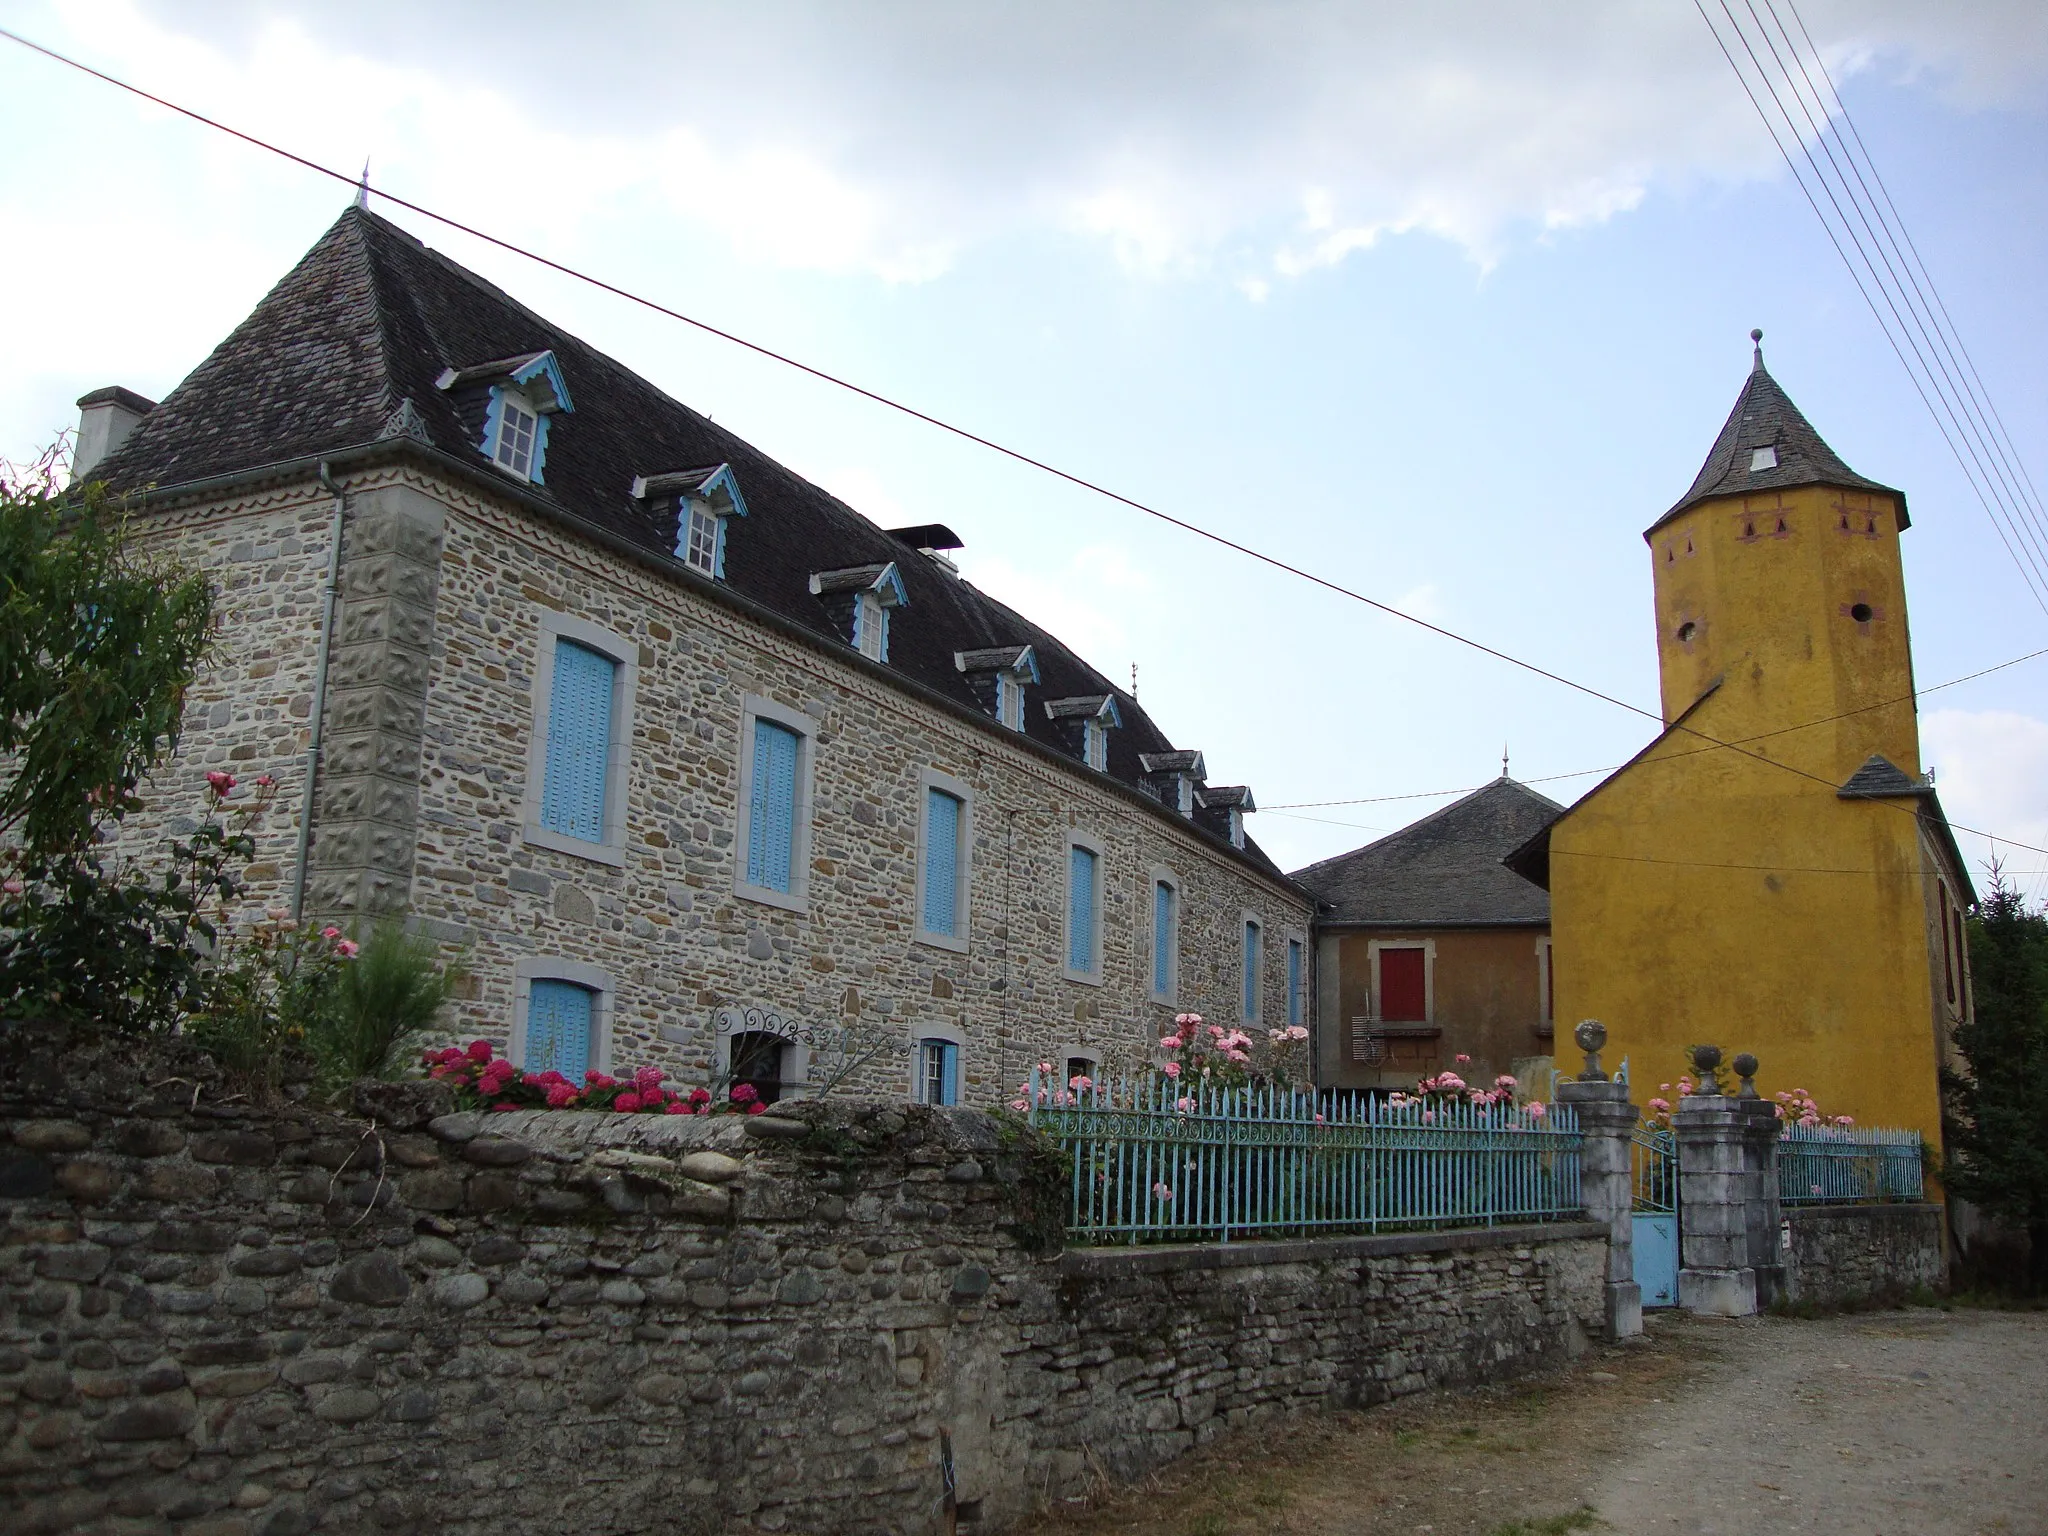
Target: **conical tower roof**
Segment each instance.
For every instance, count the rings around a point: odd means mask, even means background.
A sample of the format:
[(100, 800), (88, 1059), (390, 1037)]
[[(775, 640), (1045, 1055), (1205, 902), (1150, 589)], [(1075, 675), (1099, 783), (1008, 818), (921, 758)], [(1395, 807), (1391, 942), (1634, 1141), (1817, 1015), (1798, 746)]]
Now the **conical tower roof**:
[[(1824, 485), (1883, 493), (1897, 501), (1900, 529), (1909, 525), (1904, 494), (1854, 472), (1834, 453), (1764, 366), (1760, 345), (1756, 348), (1754, 366), (1704, 463), (1687, 493), (1645, 532), (1646, 539), (1667, 522), (1700, 503), (1717, 497), (1811, 485)], [(1759, 450), (1770, 449), (1769, 462), (1758, 464)]]

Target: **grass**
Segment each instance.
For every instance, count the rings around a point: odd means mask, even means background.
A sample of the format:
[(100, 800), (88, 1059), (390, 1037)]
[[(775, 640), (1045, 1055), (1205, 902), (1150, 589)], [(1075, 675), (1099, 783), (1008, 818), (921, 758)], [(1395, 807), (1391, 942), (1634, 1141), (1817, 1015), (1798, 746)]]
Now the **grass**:
[(1567, 1533), (1589, 1529), (1599, 1523), (1598, 1514), (1589, 1506), (1583, 1506), (1577, 1510), (1541, 1519), (1519, 1519), (1496, 1527), (1489, 1536), (1563, 1536)]

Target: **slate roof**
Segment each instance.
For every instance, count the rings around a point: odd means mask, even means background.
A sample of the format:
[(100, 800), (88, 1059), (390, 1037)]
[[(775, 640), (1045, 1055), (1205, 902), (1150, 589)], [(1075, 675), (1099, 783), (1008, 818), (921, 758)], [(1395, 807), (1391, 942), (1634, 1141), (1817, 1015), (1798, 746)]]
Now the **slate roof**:
[[(1833, 452), (1764, 367), (1759, 346), (1752, 371), (1700, 471), (1685, 496), (1644, 532), (1646, 539), (1665, 523), (1701, 502), (1716, 497), (1818, 484), (1878, 492), (1893, 498), (1899, 509), (1899, 528), (1909, 527), (1904, 493), (1855, 473)], [(1775, 448), (1776, 467), (1750, 471), (1754, 449)]]
[[(909, 600), (892, 621), (888, 670), (985, 717), (986, 710), (954, 656), (1030, 646), (1040, 669), (1043, 698), (1112, 695), (1124, 723), (1109, 739), (1109, 776), (1143, 792), (1141, 755), (1172, 752), (1172, 744), (1136, 702), (1053, 636), (764, 454), (377, 214), (351, 206), (238, 327), (94, 471), (122, 490), (172, 492), (196, 482), (235, 477), (393, 438), (399, 451), (413, 440), (489, 479), (474, 413), (436, 379), (552, 350), (576, 405), (551, 421), (542, 484), (506, 486), (672, 564), (678, 581), (706, 580), (675, 560), (674, 512), (631, 495), (635, 476), (687, 466), (729, 465), (751, 514), (728, 529), (724, 588), (852, 653), (810, 580), (814, 573), (897, 563)], [(1027, 711), (1026, 735), (1072, 761), (1057, 724), (1036, 707)], [(1244, 854), (1259, 870), (1284, 879), (1270, 859), (1249, 843)], [(388, 426), (407, 404), (403, 437)]]
[(1364, 847), (1294, 872), (1292, 878), (1312, 891), (1323, 905), (1319, 920), (1327, 924), (1381, 927), (1543, 926), (1551, 920), (1548, 893), (1502, 865), (1501, 860), (1564, 812), (1560, 804), (1504, 775), (1492, 783), (1402, 829)]
[(1931, 786), (1925, 780), (1908, 774), (1880, 753), (1872, 753), (1851, 777), (1838, 788), (1838, 798), (1884, 798), (1923, 795), (1931, 792)]

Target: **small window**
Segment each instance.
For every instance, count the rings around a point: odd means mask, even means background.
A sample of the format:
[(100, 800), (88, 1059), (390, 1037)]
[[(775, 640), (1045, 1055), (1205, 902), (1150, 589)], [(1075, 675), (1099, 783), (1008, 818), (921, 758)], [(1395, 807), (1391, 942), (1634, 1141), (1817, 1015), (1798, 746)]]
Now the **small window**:
[(721, 546), (724, 520), (714, 515), (704, 503), (694, 501), (688, 504), (686, 514), (687, 524), (684, 541), (684, 558), (686, 563), (704, 574), (716, 577), (721, 574)]
[(1021, 731), (1024, 727), (1025, 684), (1005, 673), (996, 673), (996, 713), (999, 723), (1010, 729)]
[(863, 592), (858, 595), (854, 608), (852, 643), (861, 654), (874, 661), (884, 662), (888, 661), (890, 611), (875, 592)]
[(536, 978), (530, 983), (522, 1067), (526, 1072), (538, 1074), (553, 1070), (580, 1086), (593, 1063), (595, 996), (594, 990), (568, 981)]
[(1779, 464), (1775, 446), (1767, 446), (1752, 450), (1749, 469), (1752, 474), (1776, 468)]
[(523, 479), (533, 479), (538, 418), (522, 396), (506, 392), (497, 397), (492, 422), (492, 459), (496, 464)]
[(798, 912), (808, 911), (813, 761), (817, 721), (765, 698), (747, 694), (742, 708), (737, 832), (734, 861), (734, 893), (748, 899)]
[(1175, 972), (1178, 947), (1179, 891), (1170, 878), (1155, 876), (1152, 888), (1152, 952), (1151, 961), (1152, 995), (1156, 1001), (1173, 1002), (1177, 992)]
[(1246, 1026), (1256, 1023), (1260, 1015), (1262, 952), (1262, 927), (1256, 920), (1247, 918), (1243, 925), (1242, 970), (1242, 1017)]
[(1291, 937), (1287, 943), (1286, 1007), (1287, 1011), (1286, 1023), (1291, 1027), (1303, 1025), (1305, 1016), (1304, 990), (1305, 952), (1303, 941)]
[(969, 792), (963, 783), (928, 769), (921, 776), (923, 798), (918, 881), (918, 940), (964, 952), (968, 932), (969, 898), (969, 854), (972, 833)]
[(1697, 625), (1692, 621), (1688, 620), (1680, 625), (1677, 630), (1677, 639), (1682, 643), (1689, 643), (1695, 636), (1697, 632)]
[(1066, 922), (1066, 973), (1069, 979), (1100, 982), (1101, 854), (1093, 847), (1074, 841), (1068, 844), (1068, 880)]
[(1098, 1076), (1098, 1067), (1094, 1059), (1083, 1055), (1069, 1055), (1064, 1058), (1065, 1073), (1062, 1081), (1063, 1085), (1071, 1087), (1076, 1078), (1088, 1078), (1091, 1082)]
[(1860, 624), (1870, 622), (1874, 615), (1874, 611), (1870, 604), (1859, 602), (1850, 607), (1850, 615), (1854, 621)]
[(1087, 766), (1098, 771), (1107, 771), (1108, 743), (1108, 732), (1103, 723), (1097, 720), (1089, 720), (1084, 725), (1084, 755)]
[(950, 1106), (959, 1104), (960, 1078), (960, 1047), (954, 1042), (942, 1039), (926, 1039), (919, 1042), (918, 1075), (918, 1101), (929, 1105)]
[(729, 1078), (731, 1086), (736, 1087), (744, 1083), (753, 1087), (760, 1102), (770, 1104), (777, 1102), (791, 1085), (786, 1070), (789, 1045), (779, 1035), (762, 1031), (746, 1031), (732, 1036), (729, 1049)]
[(585, 645), (558, 638), (556, 645), (549, 709), (545, 779), (540, 810), (540, 826), (561, 835), (592, 842), (603, 841), (612, 734), (612, 715), (618, 668), (616, 661)]

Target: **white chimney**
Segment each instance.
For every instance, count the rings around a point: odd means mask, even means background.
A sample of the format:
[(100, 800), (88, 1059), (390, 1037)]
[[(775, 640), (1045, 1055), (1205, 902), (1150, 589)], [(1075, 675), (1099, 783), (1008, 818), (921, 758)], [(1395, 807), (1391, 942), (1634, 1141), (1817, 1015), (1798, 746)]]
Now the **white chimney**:
[(71, 484), (78, 484), (97, 466), (121, 447), (136, 426), (157, 404), (121, 386), (108, 386), (88, 393), (76, 401), (82, 414), (72, 457)]

